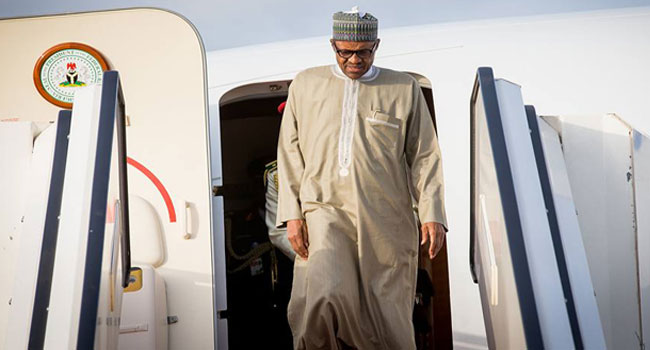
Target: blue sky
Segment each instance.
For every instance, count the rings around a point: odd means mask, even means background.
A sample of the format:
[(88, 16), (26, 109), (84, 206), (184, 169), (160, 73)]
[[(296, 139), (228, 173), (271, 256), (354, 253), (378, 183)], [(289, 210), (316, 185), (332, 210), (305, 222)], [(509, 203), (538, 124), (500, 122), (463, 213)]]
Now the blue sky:
[(341, 10), (346, 10), (355, 5), (379, 18), (381, 28), (441, 22), (555, 13), (641, 6), (650, 6), (650, 0), (411, 0), (407, 1), (389, 0), (358, 0), (354, 1), (342, 0), (314, 1), (280, 0), (142, 0), (135, 1), (121, 0), (19, 0), (0, 0), (0, 17), (13, 17), (135, 7), (157, 7), (172, 10), (185, 16), (198, 28), (207, 50), (213, 50), (283, 40), (330, 34), (331, 13)]

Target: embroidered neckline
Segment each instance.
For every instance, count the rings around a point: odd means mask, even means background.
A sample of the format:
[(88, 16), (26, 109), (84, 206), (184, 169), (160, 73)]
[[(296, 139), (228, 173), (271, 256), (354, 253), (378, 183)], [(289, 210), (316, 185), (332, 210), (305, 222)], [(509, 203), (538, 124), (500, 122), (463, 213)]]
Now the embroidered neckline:
[(380, 69), (373, 65), (363, 76), (357, 79), (352, 79), (348, 77), (343, 73), (338, 65), (334, 64), (331, 69), (334, 76), (344, 81), (344, 85), (341, 118), (341, 124), (339, 138), (338, 160), (339, 166), (339, 176), (346, 177), (350, 174), (350, 170), (352, 161), (353, 142), (357, 116), (357, 105), (360, 82), (365, 82), (374, 80), (380, 74)]
[(339, 175), (346, 178), (350, 173), (350, 168), (352, 160), (353, 137), (356, 124), (357, 104), (358, 99), (359, 81), (351, 79), (345, 79), (343, 98), (340, 133), (339, 138), (339, 150), (338, 154), (339, 170)]
[(332, 64), (331, 67), (332, 73), (338, 78), (346, 80), (354, 80), (364, 82), (371, 81), (378, 77), (381, 69), (373, 65), (370, 68), (363, 76), (357, 79), (352, 79), (348, 77), (343, 73), (338, 64)]

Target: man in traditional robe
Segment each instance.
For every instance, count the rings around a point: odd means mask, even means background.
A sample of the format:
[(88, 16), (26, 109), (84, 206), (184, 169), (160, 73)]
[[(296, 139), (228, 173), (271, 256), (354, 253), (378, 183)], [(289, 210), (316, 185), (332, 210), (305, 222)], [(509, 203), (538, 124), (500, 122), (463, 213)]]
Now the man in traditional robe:
[(412, 207), (416, 203), (421, 224), (421, 244), (428, 244), (431, 259), (443, 245), (446, 230), (441, 157), (432, 120), (418, 83), (407, 74), (373, 66), (374, 55), (378, 46), (376, 17), (355, 10), (335, 13), (331, 44), (338, 64), (308, 69), (298, 74), (292, 82), (281, 126), (278, 149), (279, 202), (276, 225), (287, 225), (289, 240), (297, 255), (294, 266), (294, 279), (288, 315), (296, 349), (415, 349), (412, 317), (416, 279), (418, 248), (418, 230)]

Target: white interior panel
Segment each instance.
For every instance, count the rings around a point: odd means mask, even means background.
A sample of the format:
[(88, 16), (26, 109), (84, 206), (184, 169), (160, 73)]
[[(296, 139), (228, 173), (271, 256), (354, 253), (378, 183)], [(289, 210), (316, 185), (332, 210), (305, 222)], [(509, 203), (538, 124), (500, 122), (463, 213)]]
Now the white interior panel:
[(161, 277), (152, 266), (146, 265), (137, 266), (141, 271), (141, 289), (123, 293), (123, 299), (119, 343), (119, 350), (168, 350), (168, 342), (167, 305), (166, 299), (165, 284)]
[(130, 226), (131, 258), (134, 264), (142, 263), (157, 267), (163, 263), (165, 258), (164, 238), (160, 218), (154, 207), (147, 201), (141, 197), (135, 195), (129, 197), (129, 211), (137, 214), (130, 217)]

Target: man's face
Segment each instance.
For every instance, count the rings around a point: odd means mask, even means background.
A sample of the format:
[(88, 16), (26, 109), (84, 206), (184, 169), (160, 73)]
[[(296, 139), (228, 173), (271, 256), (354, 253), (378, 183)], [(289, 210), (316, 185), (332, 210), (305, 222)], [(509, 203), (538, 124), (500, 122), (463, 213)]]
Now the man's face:
[[(342, 72), (351, 79), (357, 79), (364, 75), (370, 68), (374, 60), (374, 55), (379, 44), (379, 38), (375, 41), (365, 41), (361, 42), (343, 41), (338, 41), (330, 40), (335, 51), (339, 52), (335, 54), (337, 62)], [(358, 51), (347, 58), (343, 57), (349, 55), (351, 51)]]

